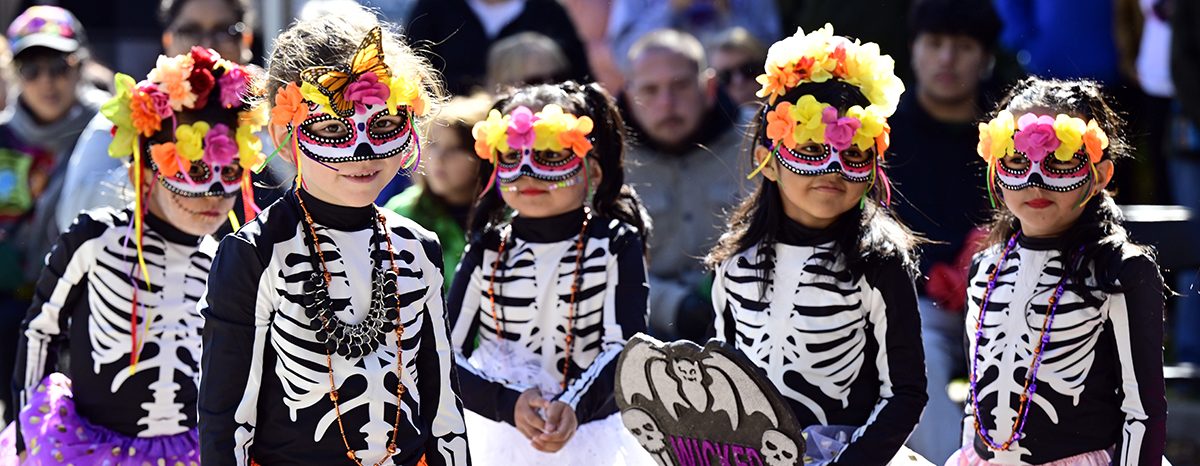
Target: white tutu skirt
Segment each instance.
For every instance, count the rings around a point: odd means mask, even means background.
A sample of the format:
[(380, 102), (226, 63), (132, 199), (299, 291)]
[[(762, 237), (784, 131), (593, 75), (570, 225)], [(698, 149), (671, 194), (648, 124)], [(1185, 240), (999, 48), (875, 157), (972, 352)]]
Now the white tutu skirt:
[[(601, 465), (626, 466), (654, 466), (655, 462), (623, 425), (619, 412), (605, 418), (579, 425), (574, 435), (560, 451), (553, 453), (546, 453), (535, 449), (529, 440), (513, 426), (506, 423), (493, 421), (466, 409), (465, 418), (472, 461), (477, 466), (516, 466), (520, 465), (587, 466)], [(555, 396), (561, 389), (557, 375), (543, 369), (537, 357), (520, 346), (509, 344), (500, 346), (485, 342), (474, 351), (468, 361), (491, 379), (501, 380), (514, 387), (537, 388), (547, 397)]]

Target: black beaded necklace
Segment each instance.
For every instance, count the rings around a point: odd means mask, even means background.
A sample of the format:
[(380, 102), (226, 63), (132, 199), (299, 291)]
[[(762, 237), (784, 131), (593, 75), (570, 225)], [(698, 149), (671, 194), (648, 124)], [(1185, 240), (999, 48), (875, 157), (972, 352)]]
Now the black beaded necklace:
[(368, 314), (363, 321), (353, 325), (347, 324), (336, 317), (329, 294), (329, 284), (332, 278), (325, 264), (324, 254), (320, 247), (313, 223), (301, 199), (300, 203), (308, 227), (305, 232), (308, 245), (313, 252), (313, 270), (304, 284), (303, 304), (306, 316), (317, 324), (316, 339), (326, 347), (327, 351), (349, 358), (358, 358), (371, 353), (381, 345), (388, 334), (396, 329), (398, 316), (397, 271), (382, 267), (382, 260), (389, 254), (379, 246), (389, 239), (381, 231), (379, 220), (372, 222), (372, 292)]

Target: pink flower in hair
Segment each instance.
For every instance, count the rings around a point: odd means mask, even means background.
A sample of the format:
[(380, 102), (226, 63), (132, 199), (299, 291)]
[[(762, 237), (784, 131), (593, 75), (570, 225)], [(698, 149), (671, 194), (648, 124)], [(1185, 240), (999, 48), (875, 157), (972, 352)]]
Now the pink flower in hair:
[(150, 97), (156, 113), (163, 119), (171, 118), (174, 114), (174, 112), (170, 105), (170, 100), (167, 94), (156, 89), (149, 92)]
[(239, 66), (233, 66), (226, 71), (218, 80), (220, 91), (219, 99), (223, 108), (231, 108), (240, 107), (242, 103), (242, 99), (246, 92), (249, 82), (249, 77), (243, 68)]
[(1048, 116), (1039, 116), (1032, 114), (1025, 114), (1018, 120), (1017, 125), (1018, 130), (1014, 136), (1014, 146), (1016, 150), (1022, 152), (1032, 161), (1040, 162), (1050, 153), (1057, 149), (1060, 143), (1053, 126), (1055, 118)]
[(204, 135), (204, 155), (203, 160), (211, 167), (232, 165), (234, 159), (238, 153), (238, 147), (229, 127), (223, 124), (216, 124)]
[(510, 112), (510, 120), (507, 131), (507, 142), (509, 146), (514, 149), (526, 149), (532, 147), (535, 139), (535, 133), (533, 129), (533, 123), (538, 120), (530, 109), (524, 106), (520, 106)]
[(839, 151), (845, 150), (851, 145), (855, 134), (861, 126), (860, 122), (857, 118), (849, 117), (843, 117), (839, 118), (837, 109), (833, 107), (826, 107), (822, 112), (822, 121), (826, 126), (824, 134), (826, 143)]
[(343, 98), (347, 101), (353, 102), (355, 107), (356, 112), (362, 114), (366, 112), (366, 105), (385, 105), (390, 94), (390, 88), (385, 84), (380, 82), (378, 76), (372, 72), (368, 72), (363, 74), (359, 79), (347, 87), (343, 94)]

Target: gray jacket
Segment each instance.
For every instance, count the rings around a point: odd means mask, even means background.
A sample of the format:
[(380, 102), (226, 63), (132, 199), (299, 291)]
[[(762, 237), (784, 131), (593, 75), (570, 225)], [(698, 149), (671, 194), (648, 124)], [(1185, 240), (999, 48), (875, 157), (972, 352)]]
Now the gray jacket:
[(706, 275), (702, 261), (726, 227), (727, 214), (742, 196), (745, 174), (738, 161), (742, 142), (742, 131), (730, 125), (723, 133), (706, 145), (698, 145), (684, 154), (668, 154), (635, 143), (627, 154), (626, 182), (636, 189), (653, 221), (654, 228), (649, 243), (650, 320), (652, 329), (662, 330), (675, 319), (680, 304), (689, 294), (702, 288)]

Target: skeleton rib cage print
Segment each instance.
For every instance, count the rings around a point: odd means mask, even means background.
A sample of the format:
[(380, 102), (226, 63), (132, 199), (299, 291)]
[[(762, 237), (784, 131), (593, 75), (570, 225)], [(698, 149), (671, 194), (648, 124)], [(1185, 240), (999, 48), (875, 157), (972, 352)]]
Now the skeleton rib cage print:
[[(515, 219), (505, 229), (511, 229), (511, 236), (492, 229), (468, 246), (448, 298), (453, 330), (452, 335), (466, 407), (490, 420), (513, 423), (514, 402), (528, 386), (479, 369), (468, 360), (476, 350), (475, 343), (518, 346), (515, 352), (531, 355), (537, 370), (554, 375), (553, 387), (542, 390), (574, 408), (580, 423), (602, 419), (617, 411), (612, 396), (617, 358), (629, 337), (646, 329), (648, 292), (641, 235), (634, 228), (616, 220), (593, 218), (584, 232), (583, 254), (580, 262), (573, 321), (568, 319), (572, 282), (576, 276), (577, 239), (585, 214), (583, 209), (544, 219)], [(510, 237), (495, 273), (495, 321), (488, 289), (503, 236)], [(564, 361), (568, 364), (565, 390), (559, 391)], [(573, 336), (569, 358), (566, 352), (568, 327)]]
[[(349, 464), (330, 393), (330, 378), (325, 347), (315, 336), (321, 324), (305, 313), (305, 282), (319, 266), (302, 229), (307, 229), (296, 196), (290, 192), (237, 232), (222, 241), (202, 311), (206, 319), (204, 369), (222, 375), (202, 382), (199, 406), (204, 465), (247, 465), (252, 460), (262, 464)], [(388, 254), (376, 254), (373, 226), (377, 212), (385, 215), (395, 253), (400, 322), (406, 329), (400, 342), (394, 332), (388, 332), (381, 345), (362, 357), (329, 354), (347, 443), (365, 465), (386, 457), (397, 409), (401, 419), (396, 437), (397, 453), (383, 464), (413, 466), (424, 457), (428, 465), (468, 465), (466, 442), (461, 406), (452, 386), (455, 379), (441, 294), (441, 250), (434, 235), (407, 219), (372, 206), (353, 208), (327, 204), (301, 191), (315, 224), (316, 235), (332, 278), (328, 296), (339, 320), (352, 325), (366, 318), (371, 301), (371, 274), (375, 268), (391, 266)], [(396, 372), (397, 347), (403, 352), (403, 368), (397, 381)], [(396, 406), (397, 383), (405, 384), (400, 406)]]
[(715, 338), (735, 346), (764, 371), (766, 376), (789, 403), (801, 428), (816, 425), (853, 426), (855, 430), (846, 448), (835, 458), (834, 464), (886, 464), (901, 447), (915, 425), (926, 401), (923, 357), (913, 281), (898, 259), (876, 260), (864, 275), (853, 272), (832, 237), (834, 228), (813, 232), (793, 223), (784, 228), (796, 230), (765, 250), (761, 242), (718, 265), (712, 294), (716, 312)]
[[(20, 404), (26, 403), (30, 391), (52, 372), (58, 371), (58, 352), (69, 339), (70, 371), (64, 373), (72, 379), (75, 409), (91, 423), (133, 437), (155, 437), (181, 434), (196, 426), (196, 403), (201, 347), (202, 318), (195, 308), (204, 291), (216, 243), (212, 238), (187, 235), (152, 215), (147, 216), (143, 240), (144, 257), (151, 281), (147, 284), (134, 268), (137, 262), (134, 242), (128, 234), (133, 213), (128, 209), (120, 211), (104, 208), (80, 214), (70, 230), (62, 235), (48, 259), (21, 340), (16, 372), (21, 388)], [(136, 285), (138, 311), (137, 322), (130, 322)], [(131, 324), (138, 326), (135, 351)], [(138, 352), (138, 363), (132, 366), (131, 351)]]
[[(991, 451), (974, 431), (975, 410), (968, 399), (964, 425), (980, 458), (1012, 464), (1040, 464), (1088, 452), (1114, 448), (1113, 465), (1157, 464), (1161, 459), (1165, 440), (1166, 405), (1162, 380), (1163, 284), (1153, 261), (1127, 246), (1113, 264), (1085, 262), (1079, 271), (1069, 277), (1056, 310), (1038, 372), (1021, 439), (1014, 442), (1007, 451)], [(1027, 374), (1033, 362), (1051, 297), (1069, 266), (1056, 241), (1021, 236), (996, 277), (996, 282), (989, 301), (977, 355), (973, 350), (977, 339), (975, 333), (989, 276), (1000, 261), (1000, 245), (977, 254), (969, 275), (965, 337), (969, 364), (976, 365), (979, 420), (992, 439), (1004, 440), (1011, 436)], [(1115, 275), (1118, 292), (1107, 292), (1101, 289), (1098, 270)]]

